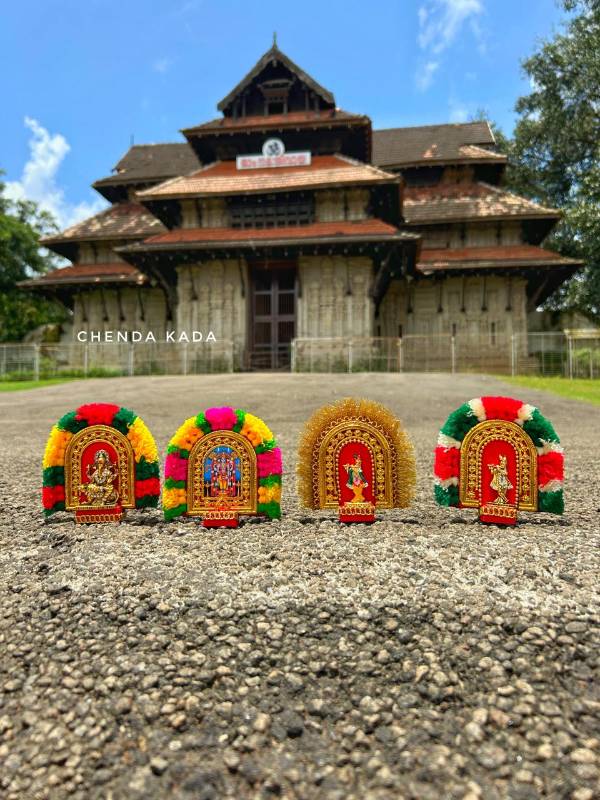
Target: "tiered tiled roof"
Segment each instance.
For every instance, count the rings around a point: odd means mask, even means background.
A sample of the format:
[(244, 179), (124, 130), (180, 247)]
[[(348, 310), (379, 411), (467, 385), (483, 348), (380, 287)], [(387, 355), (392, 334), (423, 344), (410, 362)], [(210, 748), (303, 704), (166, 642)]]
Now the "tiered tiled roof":
[(165, 229), (162, 223), (150, 213), (139, 203), (119, 203), (109, 207), (103, 211), (68, 228), (57, 235), (46, 238), (41, 242), (45, 245), (68, 242), (105, 239), (142, 238)]
[(496, 143), (488, 122), (482, 121), (469, 123), (447, 124), (385, 129), (373, 131), (373, 163), (383, 167), (405, 167), (428, 164), (460, 163), (477, 161), (505, 163), (507, 158), (491, 149)]
[(560, 214), (557, 210), (541, 206), (532, 201), (495, 186), (482, 182), (475, 183), (443, 183), (425, 187), (407, 187), (404, 192), (403, 213), (407, 223), (422, 225), (480, 219), (495, 220), (509, 217), (520, 218), (541, 218), (558, 219)]
[(329, 241), (346, 240), (375, 241), (389, 239), (417, 239), (416, 235), (404, 232), (378, 219), (367, 219), (358, 221), (321, 222), (298, 226), (289, 226), (262, 229), (210, 228), (177, 229), (151, 237), (142, 243), (125, 248), (125, 252), (149, 249), (168, 249), (173, 246), (182, 245), (189, 245), (210, 247), (219, 244), (251, 246), (255, 243), (282, 242)]
[(187, 136), (227, 132), (251, 128), (257, 130), (279, 129), (292, 127), (330, 126), (339, 122), (345, 124), (369, 124), (369, 118), (364, 115), (355, 114), (339, 109), (324, 109), (317, 111), (296, 111), (287, 113), (239, 117), (225, 117), (217, 118), (190, 128), (183, 129), (182, 133)]
[(310, 165), (306, 166), (237, 170), (235, 161), (215, 162), (188, 176), (173, 179), (138, 193), (141, 201), (190, 196), (242, 194), (304, 189), (343, 185), (367, 185), (381, 183), (399, 183), (399, 177), (370, 165), (360, 163), (339, 155), (315, 156)]
[(82, 284), (104, 284), (109, 283), (114, 284), (143, 285), (147, 279), (134, 267), (124, 262), (115, 262), (113, 263), (83, 264), (78, 263), (54, 270), (46, 274), (33, 279), (21, 282), (20, 286), (62, 286)]
[(113, 174), (95, 182), (92, 187), (99, 189), (105, 186), (127, 183), (139, 183), (154, 182), (190, 172), (199, 166), (199, 162), (192, 148), (188, 143), (165, 143), (146, 145), (133, 145), (114, 167)]
[(541, 266), (578, 266), (581, 262), (563, 256), (555, 252), (531, 245), (507, 245), (494, 247), (479, 247), (448, 249), (422, 249), (419, 257), (417, 266), (420, 271), (425, 273), (438, 271), (491, 268), (517, 268)]

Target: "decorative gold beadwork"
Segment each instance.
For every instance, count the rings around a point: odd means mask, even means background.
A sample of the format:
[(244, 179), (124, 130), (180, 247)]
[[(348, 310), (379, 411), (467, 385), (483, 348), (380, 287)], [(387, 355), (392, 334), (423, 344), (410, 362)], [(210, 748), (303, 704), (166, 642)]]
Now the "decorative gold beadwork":
[[(188, 461), (187, 490), (188, 515), (204, 515), (209, 511), (218, 510), (246, 514), (256, 513), (257, 505), (257, 470), (256, 455), (252, 446), (246, 438), (233, 431), (215, 431), (200, 438), (191, 449)], [(219, 446), (230, 447), (240, 461), (240, 480), (239, 495), (229, 498), (223, 496), (211, 497), (206, 496), (204, 469), (205, 460), (210, 451)]]
[(109, 523), (120, 522), (123, 517), (123, 513), (108, 513), (104, 514), (77, 514), (75, 519), (77, 524)]
[[(81, 494), (86, 492), (86, 483), (81, 468), (82, 457), (85, 450), (89, 445), (106, 443), (112, 446), (117, 454), (118, 490), (118, 499), (114, 502), (125, 508), (133, 508), (135, 504), (135, 493), (134, 489), (135, 471), (134, 453), (131, 443), (121, 432), (114, 428), (104, 425), (93, 425), (87, 427), (75, 434), (68, 442), (65, 453), (65, 509), (70, 510), (89, 509), (98, 508), (97, 504), (80, 501)], [(98, 520), (97, 515), (94, 521), (119, 521), (117, 520)]]
[(340, 476), (338, 466), (340, 450), (346, 445), (352, 443), (361, 443), (370, 451), (373, 467), (373, 483), (372, 490), (377, 508), (389, 508), (393, 506), (393, 487), (398, 479), (392, 463), (390, 447), (384, 434), (366, 418), (347, 418), (331, 425), (323, 431), (313, 453), (313, 482), (316, 499), (320, 508), (338, 508), (340, 493)]
[[(488, 468), (482, 461), (484, 448), (492, 441), (499, 440), (507, 442), (514, 450), (516, 459), (518, 483), (517, 508), (527, 511), (536, 511), (538, 506), (537, 473), (537, 452), (531, 439), (520, 426), (512, 422), (501, 420), (487, 420), (476, 425), (464, 436), (460, 452), (460, 481), (459, 488), (460, 504), (464, 507), (479, 507), (482, 495), (483, 470)], [(488, 480), (487, 473), (484, 480)]]
[(398, 419), (386, 408), (378, 403), (363, 399), (348, 398), (318, 409), (307, 422), (299, 443), (298, 458), (298, 491), (301, 502), (312, 509), (338, 507), (340, 496), (339, 452), (344, 445), (354, 442), (363, 444), (369, 451), (372, 461), (373, 476), (372, 483), (373, 498), (378, 508), (407, 507), (414, 496), (416, 477), (413, 447)]

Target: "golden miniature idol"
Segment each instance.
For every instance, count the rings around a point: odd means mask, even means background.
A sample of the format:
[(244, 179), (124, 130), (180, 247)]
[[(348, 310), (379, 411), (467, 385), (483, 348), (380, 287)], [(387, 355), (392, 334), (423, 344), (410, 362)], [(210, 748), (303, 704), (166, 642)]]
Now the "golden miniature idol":
[(157, 449), (151, 434), (140, 418), (132, 411), (112, 404), (93, 403), (84, 405), (64, 415), (52, 429), (45, 451), (43, 465), (43, 503), (46, 516), (62, 510), (74, 511), (76, 522), (83, 523), (120, 522), (126, 509), (156, 507), (159, 499), (159, 469)]
[(544, 511), (561, 514), (564, 508), (563, 495), (564, 459), (561, 445), (552, 425), (535, 407), (512, 398), (500, 397), (481, 397), (468, 402), (451, 414), (440, 432), (435, 453), (435, 497), (439, 505), (479, 509), (479, 517), (482, 522), (504, 525), (516, 525), (518, 511)]
[(412, 446), (399, 421), (383, 406), (373, 401), (349, 398), (319, 409), (307, 423), (299, 445), (298, 466), (299, 490), (301, 501), (311, 509), (337, 509), (340, 522), (346, 523), (359, 522), (369, 523), (374, 521), (377, 509), (408, 506), (414, 494), (415, 480), (415, 466)]
[(201, 517), (204, 528), (237, 527), (240, 515), (257, 515), (272, 519), (280, 518), (281, 482), (281, 453), (270, 430), (262, 420), (241, 409), (222, 407), (209, 409), (185, 421), (174, 435), (169, 444), (165, 467), (165, 486), (163, 492), (163, 509), (167, 521), (181, 515)]

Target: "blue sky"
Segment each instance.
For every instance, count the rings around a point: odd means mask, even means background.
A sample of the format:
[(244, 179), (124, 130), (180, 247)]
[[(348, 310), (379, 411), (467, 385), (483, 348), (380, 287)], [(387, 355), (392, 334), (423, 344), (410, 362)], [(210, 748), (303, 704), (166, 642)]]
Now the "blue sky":
[(339, 107), (370, 115), (376, 128), (466, 120), (482, 108), (509, 133), (513, 128), (515, 99), (530, 89), (519, 62), (557, 29), (564, 15), (556, 0), (371, 0), (370, 4), (360, 0), (261, 0), (253, 4), (236, 0), (24, 0), (3, 4), (0, 28), (0, 62), (3, 110), (0, 131), (0, 164), (12, 196), (28, 196), (51, 210), (63, 226), (100, 209), (104, 203), (89, 186), (92, 181), (106, 175), (128, 147), (132, 136), (136, 143), (180, 140), (179, 129), (217, 116), (216, 106), (270, 45), (276, 29), (280, 48), (334, 94)]

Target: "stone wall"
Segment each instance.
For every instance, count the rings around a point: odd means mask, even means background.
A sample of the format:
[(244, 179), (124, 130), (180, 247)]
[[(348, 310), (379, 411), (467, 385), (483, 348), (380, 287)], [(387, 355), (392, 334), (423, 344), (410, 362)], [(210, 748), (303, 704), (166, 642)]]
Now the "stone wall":
[(133, 288), (109, 289), (98, 289), (78, 292), (74, 300), (73, 327), (74, 337), (79, 330), (96, 331), (114, 331), (118, 330), (129, 331), (138, 330), (144, 334), (151, 330), (157, 339), (164, 338), (166, 327), (166, 306), (164, 294), (160, 289), (148, 288), (137, 289)]
[(373, 322), (374, 306), (370, 294), (372, 282), (372, 263), (370, 258), (362, 257), (327, 256), (305, 256), (298, 259), (300, 296), (298, 301), (296, 335), (300, 338), (309, 337), (364, 337), (373, 335)]
[(404, 281), (393, 281), (380, 307), (380, 312), (375, 324), (377, 335), (394, 336), (413, 334), (431, 335), (442, 334), (468, 335), (474, 339), (487, 339), (490, 343), (508, 337), (513, 333), (525, 333), (527, 329), (526, 282), (523, 278), (510, 278), (492, 275), (487, 277), (452, 277), (437, 281), (433, 279), (422, 279), (408, 283)]
[(198, 264), (177, 267), (178, 278), (177, 293), (177, 330), (201, 331), (205, 337), (211, 330), (217, 340), (228, 339), (233, 341), (236, 366), (242, 367), (246, 341), (248, 297), (248, 277), (246, 264), (243, 260), (232, 259), (228, 260), (213, 260)]

